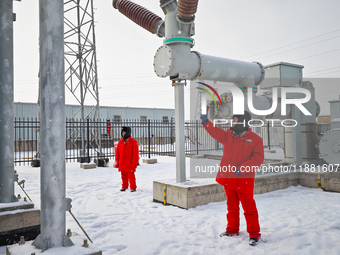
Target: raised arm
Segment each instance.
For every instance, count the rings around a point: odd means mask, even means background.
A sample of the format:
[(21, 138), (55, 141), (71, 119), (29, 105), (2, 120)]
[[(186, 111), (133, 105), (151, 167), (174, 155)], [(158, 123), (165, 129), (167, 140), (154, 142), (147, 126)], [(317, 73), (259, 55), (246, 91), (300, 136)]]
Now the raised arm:
[(216, 126), (210, 121), (209, 120), (205, 123), (206, 124), (202, 123), (204, 128), (208, 132), (210, 136), (217, 140), (218, 142), (223, 144), (226, 142), (227, 138), (227, 131), (224, 130)]

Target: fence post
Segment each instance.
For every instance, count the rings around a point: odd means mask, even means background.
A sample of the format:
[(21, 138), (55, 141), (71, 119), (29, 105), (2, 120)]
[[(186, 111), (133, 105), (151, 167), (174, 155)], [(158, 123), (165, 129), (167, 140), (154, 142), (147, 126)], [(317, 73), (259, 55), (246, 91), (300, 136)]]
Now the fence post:
[(90, 142), (89, 127), (89, 118), (87, 118), (87, 163), (90, 163), (90, 155), (89, 150), (90, 144), (89, 140)]
[(270, 130), (269, 123), (268, 121), (267, 126), (268, 140), (268, 148), (270, 151)]
[(173, 117), (171, 117), (170, 130), (171, 144), (172, 146), (173, 142)]
[(150, 119), (148, 119), (148, 157), (150, 160), (150, 151), (151, 141), (150, 143), (151, 138), (150, 133), (151, 133), (150, 126)]
[(196, 138), (197, 152), (197, 156), (199, 154), (199, 150), (198, 139), (198, 120), (196, 120)]

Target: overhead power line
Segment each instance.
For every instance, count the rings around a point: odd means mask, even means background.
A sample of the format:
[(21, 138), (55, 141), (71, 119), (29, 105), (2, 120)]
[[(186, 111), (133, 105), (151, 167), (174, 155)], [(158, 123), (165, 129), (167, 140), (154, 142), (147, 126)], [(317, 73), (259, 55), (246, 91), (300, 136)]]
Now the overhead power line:
[(305, 57), (292, 60), (288, 61), (289, 62), (293, 62), (298, 60), (305, 59), (317, 56), (323, 55), (334, 52), (339, 51), (340, 49), (335, 49), (335, 50), (324, 52), (319, 54), (315, 54), (310, 56)]
[(313, 75), (307, 77), (316, 77), (326, 75), (335, 73), (339, 73), (340, 71), (339, 69), (339, 71), (335, 71), (321, 74)]
[(340, 68), (340, 66), (338, 67), (330, 68), (317, 71), (310, 72), (303, 75), (310, 75), (308, 74), (318, 73), (331, 70), (338, 69)]
[(245, 58), (245, 59), (256, 56), (264, 54), (278, 50), (284, 48), (298, 44), (304, 42), (309, 41), (313, 39), (317, 38), (334, 33), (339, 32), (340, 30), (340, 29), (339, 29), (323, 34), (313, 37), (300, 41), (290, 44), (283, 46), (270, 50), (260, 53), (254, 54), (243, 58)]
[(301, 46), (291, 49), (284, 51), (283, 51), (269, 55), (262, 57), (259, 58), (262, 59), (276, 55), (277, 55), (291, 51), (293, 51), (299, 49), (304, 48), (308, 46), (314, 45), (322, 42), (328, 41), (334, 39), (339, 38), (340, 36), (335, 36), (337, 37), (334, 37), (320, 41), (305, 45)]

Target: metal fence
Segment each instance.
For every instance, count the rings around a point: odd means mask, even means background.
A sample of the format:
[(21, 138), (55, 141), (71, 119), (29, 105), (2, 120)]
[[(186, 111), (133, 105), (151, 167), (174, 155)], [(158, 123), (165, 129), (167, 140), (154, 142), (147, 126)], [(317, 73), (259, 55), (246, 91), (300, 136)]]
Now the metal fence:
[[(100, 159), (113, 159), (115, 150), (114, 147), (121, 138), (121, 126), (127, 126), (131, 127), (132, 133), (132, 137), (138, 141), (139, 147), (140, 157), (150, 157), (159, 155), (176, 156), (175, 145), (176, 141), (175, 132), (175, 123), (173, 119), (167, 120), (99, 120), (99, 121), (88, 119), (85, 120), (67, 119), (65, 127), (66, 129), (66, 135), (65, 139), (66, 147), (65, 157), (67, 162), (75, 161), (82, 162), (88, 162)], [(38, 119), (19, 119), (14, 120), (15, 136), (14, 146), (15, 150), (15, 164), (24, 164), (31, 163), (39, 159), (39, 131), (40, 127)], [(219, 150), (222, 150), (223, 146), (210, 136), (204, 129), (199, 120), (185, 121), (185, 148), (186, 154), (197, 154)], [(262, 126), (252, 130), (263, 138), (264, 146), (279, 146), (280, 142), (284, 140), (283, 135), (283, 127), (272, 127)], [(218, 126), (225, 130), (230, 127), (227, 123)]]

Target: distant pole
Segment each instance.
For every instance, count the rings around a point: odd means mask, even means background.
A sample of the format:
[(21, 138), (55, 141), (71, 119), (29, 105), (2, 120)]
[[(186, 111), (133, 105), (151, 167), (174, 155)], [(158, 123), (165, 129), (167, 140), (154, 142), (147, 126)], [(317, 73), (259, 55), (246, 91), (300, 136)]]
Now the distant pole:
[(268, 148), (270, 151), (270, 129), (269, 122), (267, 123), (267, 127), (268, 141)]
[(199, 153), (199, 147), (198, 132), (198, 120), (196, 120), (196, 142), (197, 156)]
[(53, 247), (69, 246), (73, 244), (66, 235), (66, 211), (71, 210), (70, 200), (66, 199), (65, 154), (65, 96), (64, 73), (64, 13), (63, 9), (64, 5), (63, 1), (57, 0), (39, 0), (40, 36), (40, 73), (41, 117), (41, 233), (32, 244), (43, 251)]
[(150, 143), (151, 137), (151, 133), (150, 135), (151, 129), (150, 131), (151, 128), (150, 123), (150, 119), (148, 119), (148, 157), (150, 160), (150, 156), (151, 150), (150, 152), (151, 141)]
[(0, 3), (0, 137), (0, 203), (7, 203), (14, 202), (16, 199), (14, 193), (14, 183), (15, 179), (14, 174), (14, 115), (13, 111), (14, 107), (13, 80), (13, 0), (2, 0)]
[(90, 133), (89, 131), (90, 127), (89, 120), (89, 116), (87, 119), (87, 161), (86, 159), (87, 163), (90, 163), (90, 147), (89, 149), (90, 145)]

